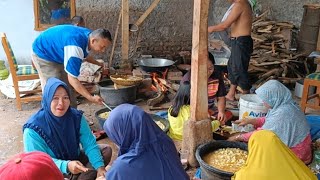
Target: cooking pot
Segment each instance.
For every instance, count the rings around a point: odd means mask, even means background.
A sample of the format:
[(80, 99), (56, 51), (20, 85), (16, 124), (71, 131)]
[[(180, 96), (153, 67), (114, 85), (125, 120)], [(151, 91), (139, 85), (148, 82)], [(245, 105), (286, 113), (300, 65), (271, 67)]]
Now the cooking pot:
[(159, 71), (162, 72), (164, 71), (175, 63), (174, 61), (166, 59), (160, 58), (143, 58), (138, 60), (137, 63), (142, 69), (143, 70), (147, 72), (155, 72)]

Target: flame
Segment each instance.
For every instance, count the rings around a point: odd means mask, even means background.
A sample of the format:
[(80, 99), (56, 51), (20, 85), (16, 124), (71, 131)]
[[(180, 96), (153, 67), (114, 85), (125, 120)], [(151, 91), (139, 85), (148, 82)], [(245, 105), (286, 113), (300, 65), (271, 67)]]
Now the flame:
[(157, 91), (157, 88), (153, 85), (151, 85), (151, 89), (154, 91)]
[[(163, 84), (158, 78), (158, 77), (157, 73), (153, 72), (152, 74), (151, 72), (151, 75), (153, 82), (157, 83), (159, 87), (160, 87), (162, 92), (166, 92), (167, 90), (167, 89)], [(154, 85), (151, 86), (153, 86), (157, 89)]]

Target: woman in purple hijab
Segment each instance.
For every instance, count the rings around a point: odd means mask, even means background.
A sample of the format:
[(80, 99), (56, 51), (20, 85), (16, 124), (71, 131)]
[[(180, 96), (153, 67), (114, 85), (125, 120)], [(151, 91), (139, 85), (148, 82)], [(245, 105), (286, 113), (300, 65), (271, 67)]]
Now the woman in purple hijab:
[(137, 106), (128, 104), (123, 104), (118, 106), (113, 110), (111, 112), (108, 118), (104, 124), (104, 129), (109, 137), (119, 148), (118, 158), (113, 163), (111, 167), (106, 174), (106, 179), (119, 180), (124, 180), (128, 179), (133, 180), (151, 180), (149, 179), (158, 180), (189, 180), (188, 176), (184, 170), (181, 163), (175, 146), (173, 142), (158, 126), (147, 113)]

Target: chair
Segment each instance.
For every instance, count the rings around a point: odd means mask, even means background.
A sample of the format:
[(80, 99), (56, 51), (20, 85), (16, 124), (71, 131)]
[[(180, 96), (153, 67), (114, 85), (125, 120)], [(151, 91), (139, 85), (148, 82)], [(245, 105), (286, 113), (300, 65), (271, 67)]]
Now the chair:
[[(1, 40), (5, 53), (7, 57), (10, 70), (12, 77), (15, 92), (16, 100), (16, 105), (18, 110), (22, 110), (22, 103), (24, 102), (41, 101), (42, 97), (42, 92), (41, 88), (39, 89), (32, 90), (28, 91), (20, 91), (19, 88), (18, 83), (19, 81), (30, 80), (39, 79), (39, 76), (36, 70), (30, 65), (20, 67), (18, 66), (14, 55), (5, 33), (0, 33), (1, 35)], [(25, 94), (25, 96), (21, 97), (21, 94)]]
[[(317, 73), (313, 73), (307, 76), (304, 80), (304, 85), (303, 92), (301, 100), (301, 108), (304, 113), (306, 109), (306, 107), (318, 110), (320, 110), (320, 72)], [(316, 87), (316, 91), (315, 94), (313, 94), (309, 95), (309, 88), (310, 86), (314, 86)], [(313, 100), (313, 104), (312, 102), (309, 102), (309, 100)]]

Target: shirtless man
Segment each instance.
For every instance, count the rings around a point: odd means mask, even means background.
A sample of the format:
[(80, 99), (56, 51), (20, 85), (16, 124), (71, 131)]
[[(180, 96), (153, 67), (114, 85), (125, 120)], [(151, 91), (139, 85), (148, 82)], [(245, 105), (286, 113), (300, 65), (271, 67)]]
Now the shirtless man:
[(255, 4), (256, 0), (227, 0), (232, 4), (226, 13), (222, 20), (222, 22), (216, 25), (207, 27), (209, 33), (221, 31), (224, 31), (230, 27), (231, 29), (230, 40), (231, 38), (231, 54), (230, 58), (228, 62), (228, 76), (231, 82), (231, 88), (225, 98), (232, 101), (235, 100), (236, 91), (237, 85), (242, 89), (242, 93), (246, 94), (250, 92), (251, 85), (249, 81), (248, 70), (249, 63), (251, 54), (253, 50), (253, 41), (251, 37), (252, 18), (253, 16), (252, 8)]

